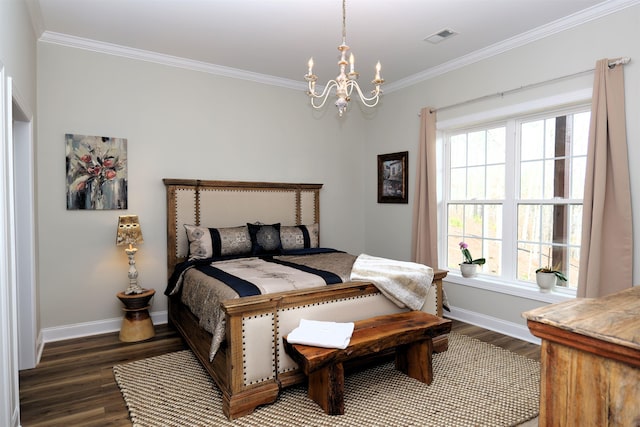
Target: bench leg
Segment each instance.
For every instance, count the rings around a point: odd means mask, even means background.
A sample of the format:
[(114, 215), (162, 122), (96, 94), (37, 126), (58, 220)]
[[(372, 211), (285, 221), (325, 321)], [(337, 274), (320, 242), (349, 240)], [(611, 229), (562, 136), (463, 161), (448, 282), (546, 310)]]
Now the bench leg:
[(309, 375), (308, 396), (322, 407), (327, 414), (332, 415), (344, 415), (344, 369), (342, 363), (338, 363), (313, 372)]
[(431, 338), (410, 344), (398, 346), (396, 350), (396, 368), (407, 375), (424, 383), (430, 385), (433, 379), (432, 361), (433, 343)]

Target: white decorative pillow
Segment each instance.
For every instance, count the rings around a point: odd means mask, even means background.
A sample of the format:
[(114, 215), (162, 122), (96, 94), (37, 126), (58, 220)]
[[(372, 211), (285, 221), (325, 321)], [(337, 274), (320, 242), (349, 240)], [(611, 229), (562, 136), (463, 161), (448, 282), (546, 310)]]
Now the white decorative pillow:
[(290, 250), (312, 248), (317, 248), (319, 245), (319, 235), (318, 224), (316, 223), (311, 225), (285, 226), (280, 226), (280, 238), (283, 250)]
[(247, 226), (243, 226), (223, 228), (212, 228), (190, 225), (184, 225), (186, 231), (189, 244), (189, 260), (198, 259), (204, 259), (218, 256), (241, 255), (249, 254), (251, 251), (251, 240)]

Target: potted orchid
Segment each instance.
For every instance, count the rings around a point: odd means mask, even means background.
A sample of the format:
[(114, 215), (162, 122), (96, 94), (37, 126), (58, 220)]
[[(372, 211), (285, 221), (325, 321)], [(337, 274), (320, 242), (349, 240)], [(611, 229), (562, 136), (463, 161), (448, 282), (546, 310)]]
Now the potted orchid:
[[(551, 291), (555, 286), (558, 280), (563, 282), (567, 282), (568, 280), (564, 273), (560, 269), (560, 264), (554, 266), (549, 265), (539, 268), (535, 271), (536, 275), (536, 282), (541, 290), (539, 291), (546, 293)], [(548, 259), (551, 260), (551, 252), (549, 249)]]
[(474, 260), (468, 248), (468, 245), (464, 242), (460, 242), (459, 246), (463, 256), (463, 263), (459, 264), (462, 276), (465, 277), (474, 277), (477, 273), (477, 266), (485, 264), (486, 260), (483, 258), (479, 258)]
[(558, 280), (566, 282), (567, 280), (566, 276), (556, 267), (547, 266), (536, 269), (536, 282), (539, 287), (541, 292), (546, 293), (550, 292), (555, 286)]

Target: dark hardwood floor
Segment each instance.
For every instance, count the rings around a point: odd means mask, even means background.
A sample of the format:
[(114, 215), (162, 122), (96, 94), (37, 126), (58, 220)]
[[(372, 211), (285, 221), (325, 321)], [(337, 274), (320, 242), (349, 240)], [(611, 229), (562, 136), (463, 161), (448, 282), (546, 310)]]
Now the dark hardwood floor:
[[(115, 365), (184, 349), (185, 345), (177, 333), (166, 325), (156, 325), (156, 336), (150, 340), (137, 343), (123, 343), (118, 340), (118, 333), (113, 333), (46, 344), (40, 364), (36, 368), (20, 372), (21, 425), (25, 427), (42, 426), (131, 426), (124, 401), (114, 379), (112, 369)], [(539, 361), (539, 346), (454, 320), (452, 330), (496, 345)]]

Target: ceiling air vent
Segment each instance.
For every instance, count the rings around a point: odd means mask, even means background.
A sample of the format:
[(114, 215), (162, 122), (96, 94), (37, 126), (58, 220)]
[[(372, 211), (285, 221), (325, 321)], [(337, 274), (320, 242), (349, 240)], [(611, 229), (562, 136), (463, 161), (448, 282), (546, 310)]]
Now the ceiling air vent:
[(458, 33), (450, 29), (444, 29), (440, 31), (425, 38), (424, 40), (433, 44), (435, 44), (439, 43), (444, 40), (458, 34)]

